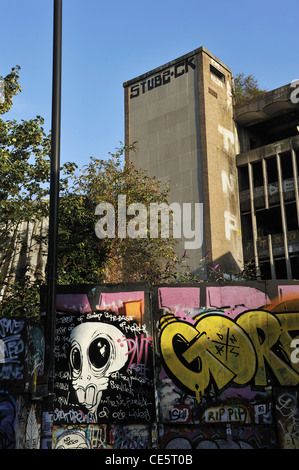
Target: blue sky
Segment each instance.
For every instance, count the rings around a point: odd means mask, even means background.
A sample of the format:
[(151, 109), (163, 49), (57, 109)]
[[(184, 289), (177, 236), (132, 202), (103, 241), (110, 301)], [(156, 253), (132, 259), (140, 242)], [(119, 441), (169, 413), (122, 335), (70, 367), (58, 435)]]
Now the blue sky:
[[(287, 2), (263, 0), (247, 2), (239, 0), (205, 0), (63, 0), (62, 77), (62, 99), (61, 162), (74, 161), (80, 166), (87, 163), (90, 155), (104, 158), (124, 140), (124, 96), (123, 83), (191, 51), (203, 46), (230, 67), (234, 75), (241, 72), (255, 76), (261, 88), (270, 90), (299, 79), (298, 60), (298, 27), (299, 1)], [(14, 65), (21, 66), (20, 81), (24, 91), (15, 98), (13, 108), (3, 119), (29, 119), (39, 115), (44, 116), (46, 132), (51, 128), (53, 9), (53, 0), (16, 0), (0, 2), (1, 34), (0, 76), (6, 76)]]

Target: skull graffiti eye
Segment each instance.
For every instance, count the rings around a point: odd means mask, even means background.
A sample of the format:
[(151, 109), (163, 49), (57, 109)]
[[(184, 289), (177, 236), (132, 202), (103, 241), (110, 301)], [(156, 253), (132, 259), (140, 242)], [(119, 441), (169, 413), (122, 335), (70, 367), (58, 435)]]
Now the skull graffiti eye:
[(73, 369), (77, 370), (78, 372), (81, 368), (81, 365), (82, 363), (80, 350), (76, 347), (74, 347), (71, 352), (70, 358)]
[(89, 349), (89, 358), (91, 363), (94, 368), (99, 369), (103, 368), (107, 363), (109, 359), (110, 355), (110, 345), (106, 338), (97, 338), (90, 344)]

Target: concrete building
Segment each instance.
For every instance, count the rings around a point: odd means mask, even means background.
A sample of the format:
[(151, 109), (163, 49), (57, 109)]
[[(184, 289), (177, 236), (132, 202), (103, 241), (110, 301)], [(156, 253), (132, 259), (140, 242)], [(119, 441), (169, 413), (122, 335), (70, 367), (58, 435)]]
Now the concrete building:
[(299, 219), (298, 174), (299, 144), (299, 107), (298, 100), (292, 100), (293, 88), (290, 84), (268, 92), (260, 98), (243, 105), (234, 107), (234, 119), (238, 130), (240, 146), (240, 153), (235, 157), (239, 175), (240, 203), (240, 210), (242, 223), (243, 249), (245, 262), (254, 257), (256, 266), (262, 279), (286, 279), (299, 278), (299, 233), (298, 229)]
[[(200, 248), (187, 250), (189, 265), (195, 274), (202, 258), (207, 252), (209, 262), (218, 263), (228, 273), (236, 273), (243, 269), (245, 263), (254, 260), (261, 279), (290, 278), (299, 277), (297, 262), (297, 244), (299, 250), (298, 214), (297, 155), (298, 142), (299, 106), (290, 101), (290, 85), (272, 91), (245, 105), (235, 107), (233, 99), (233, 76), (231, 70), (205, 48), (201, 47), (175, 60), (124, 83), (125, 105), (125, 144), (137, 143), (137, 151), (126, 156), (138, 167), (146, 169), (151, 176), (155, 176), (162, 181), (170, 181), (171, 187), (170, 203), (203, 203), (203, 242)], [(182, 230), (182, 238), (178, 248), (178, 254), (183, 253), (187, 240)], [(193, 228), (195, 223), (193, 212)]]

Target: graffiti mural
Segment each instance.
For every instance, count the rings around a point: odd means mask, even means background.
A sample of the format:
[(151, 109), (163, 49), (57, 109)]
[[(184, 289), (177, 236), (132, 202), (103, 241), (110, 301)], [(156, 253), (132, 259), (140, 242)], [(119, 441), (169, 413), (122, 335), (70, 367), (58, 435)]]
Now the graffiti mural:
[(160, 441), (160, 447), (164, 449), (170, 449), (177, 450), (181, 449), (190, 450), (194, 449), (198, 450), (205, 449), (245, 449), (266, 449), (273, 448), (275, 441), (275, 434), (271, 428), (264, 426), (244, 426), (246, 425), (235, 426), (230, 424), (222, 427), (218, 426), (201, 428), (192, 426), (190, 427), (183, 426), (179, 429), (173, 426), (163, 426), (161, 430)]
[[(231, 282), (223, 284), (210, 283), (163, 285), (150, 289), (145, 284), (58, 286), (57, 299), (55, 350), (54, 405), (50, 410), (46, 398), (47, 382), (44, 372), (44, 341), (43, 324), (29, 324), (24, 318), (0, 318), (0, 448), (5, 449), (241, 449), (299, 449), (299, 281), (266, 281), (262, 282)], [(41, 307), (44, 312), (45, 294), (41, 293)]]
[(33, 395), (38, 397), (40, 395), (38, 388), (40, 379), (44, 376), (44, 360), (45, 344), (45, 340), (43, 332), (41, 328), (35, 325), (27, 325), (27, 338), (25, 351), (26, 363), (27, 379), (29, 383), (29, 390)]
[(150, 425), (113, 425), (110, 427), (109, 438), (111, 446), (115, 449), (149, 449), (153, 448), (152, 430)]
[(298, 390), (291, 388), (281, 388), (275, 390), (276, 405), (275, 406), (276, 410), (277, 430), (281, 448), (286, 449), (299, 449), (299, 418), (298, 395)]
[(21, 380), (24, 378), (25, 348), (26, 341), (25, 340), (26, 328), (25, 321), (11, 318), (1, 318), (0, 321), (0, 383), (4, 381)]
[(87, 425), (75, 425), (53, 426), (53, 449), (62, 449), (66, 450), (75, 449), (75, 450), (82, 449), (152, 449), (152, 434), (151, 425), (145, 425), (135, 424), (131, 425), (107, 424), (91, 424)]
[(28, 401), (26, 402), (22, 395), (14, 397), (5, 391), (0, 391), (0, 449), (40, 449), (40, 413), (36, 405), (30, 404)]
[(292, 338), (291, 334), (294, 330), (299, 332), (299, 313), (273, 314), (264, 310), (250, 310), (239, 315), (233, 321), (221, 312), (201, 313), (194, 316), (197, 320), (194, 325), (179, 319), (172, 314), (163, 315), (159, 324), (161, 329), (160, 342), (161, 353), (165, 368), (181, 388), (185, 388), (190, 392), (196, 395), (197, 401), (200, 401), (205, 392), (213, 381), (217, 392), (230, 384), (245, 386), (252, 382), (258, 386), (267, 386), (267, 377), (266, 368), (267, 364), (280, 385), (286, 385), (297, 386), (299, 379), (299, 371), (298, 364), (292, 364), (290, 359)]
[(107, 449), (107, 425), (100, 425), (78, 426), (74, 425), (72, 426), (65, 426), (61, 427), (55, 426), (53, 428), (53, 449), (62, 449), (66, 450), (75, 449), (75, 450), (82, 449)]
[[(142, 422), (149, 423), (155, 418), (155, 407), (153, 365), (153, 341), (152, 334), (146, 323), (147, 312), (144, 303), (144, 291), (130, 292), (99, 292), (96, 308), (103, 308), (92, 311), (84, 311), (77, 305), (77, 312), (67, 308), (62, 312), (57, 313), (56, 330), (55, 371), (56, 375), (55, 386), (55, 407), (52, 422), (67, 425), (82, 424)], [(67, 305), (66, 298), (63, 305)]]
[(16, 408), (16, 404), (14, 399), (6, 392), (0, 392), (0, 449), (15, 449), (15, 430)]
[[(276, 420), (278, 401), (275, 402), (274, 389), (283, 389), (298, 390), (299, 378), (299, 353), (296, 348), (299, 337), (299, 286), (273, 282), (265, 283), (238, 283), (221, 286), (217, 285), (204, 284), (197, 286), (162, 286), (157, 288), (154, 296), (157, 328), (156, 339), (158, 353), (157, 370), (157, 388), (159, 421), (177, 426), (175, 439), (185, 439), (173, 441), (171, 445), (180, 445), (187, 442), (182, 432), (186, 426), (200, 424), (204, 433), (210, 432), (231, 426), (243, 429), (257, 425), (270, 428)], [(280, 424), (284, 430), (289, 429), (294, 447), (297, 437), (297, 415), (294, 408), (288, 422), (281, 419)], [(230, 445), (238, 445), (229, 436), (225, 436), (226, 445), (230, 439)], [(167, 442), (170, 437), (166, 431), (161, 442)], [(219, 447), (219, 442), (211, 444), (208, 438), (207, 445)], [(297, 403), (297, 394), (293, 393), (293, 404)], [(270, 448), (275, 440), (268, 438)], [(196, 440), (192, 439), (192, 449)]]
[(37, 381), (44, 373), (44, 336), (42, 330), (39, 326), (31, 324), (25, 319), (17, 318), (8, 318), (2, 317), (0, 320), (0, 388), (6, 390), (19, 392), (20, 390), (36, 393)]

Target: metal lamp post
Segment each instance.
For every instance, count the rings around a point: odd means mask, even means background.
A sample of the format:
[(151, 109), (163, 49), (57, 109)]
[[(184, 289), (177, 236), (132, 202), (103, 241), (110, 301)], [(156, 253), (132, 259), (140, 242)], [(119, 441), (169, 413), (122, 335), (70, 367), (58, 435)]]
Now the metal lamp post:
[(49, 396), (53, 396), (54, 384), (54, 363), (56, 312), (57, 261), (58, 214), (59, 195), (60, 146), (61, 110), (61, 75), (62, 53), (62, 0), (54, 0), (53, 51), (52, 103), (51, 147), (50, 201), (49, 218), (49, 231), (47, 273), (47, 301), (46, 324), (46, 368), (48, 379), (48, 392)]

